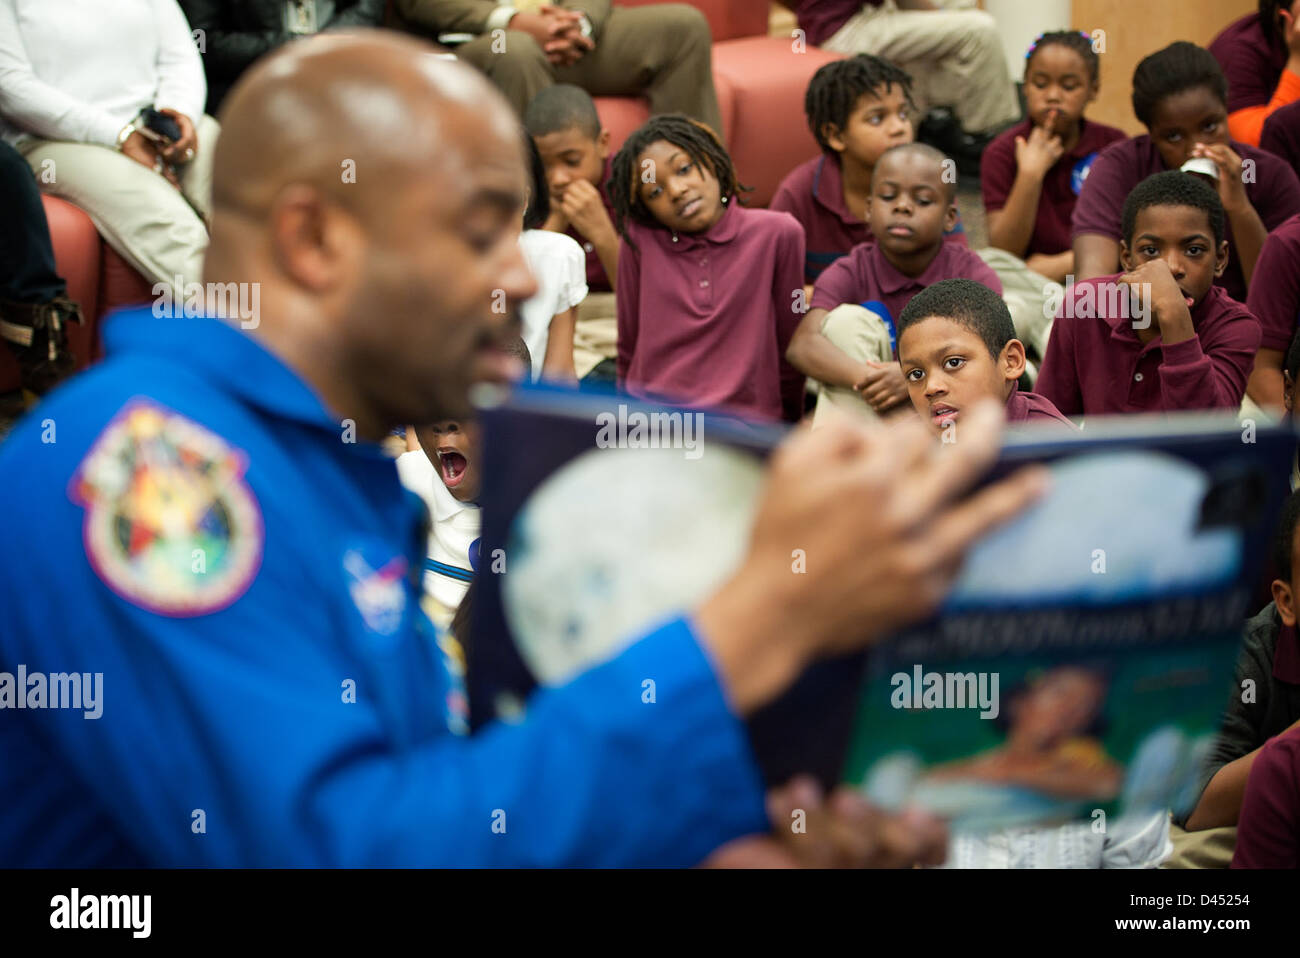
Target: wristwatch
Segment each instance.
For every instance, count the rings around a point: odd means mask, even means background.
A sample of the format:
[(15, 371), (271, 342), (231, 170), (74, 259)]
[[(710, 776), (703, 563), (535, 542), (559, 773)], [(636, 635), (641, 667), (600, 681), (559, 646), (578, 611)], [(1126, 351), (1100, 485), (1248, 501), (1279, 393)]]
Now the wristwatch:
[(137, 115), (119, 131), (116, 142), (116, 149), (119, 151), (123, 150), (125, 144), (134, 133), (140, 129), (140, 116)]

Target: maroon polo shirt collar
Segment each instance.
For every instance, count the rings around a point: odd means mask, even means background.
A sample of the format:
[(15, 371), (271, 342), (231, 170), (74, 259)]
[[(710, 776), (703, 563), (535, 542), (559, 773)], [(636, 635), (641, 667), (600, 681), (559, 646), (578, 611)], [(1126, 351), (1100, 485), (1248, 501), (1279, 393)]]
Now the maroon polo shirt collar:
[(673, 242), (670, 232), (665, 238), (667, 247), (682, 250), (689, 250), (706, 243), (723, 244), (733, 241), (739, 233), (741, 217), (736, 213), (737, 200), (733, 196), (725, 206), (722, 216), (713, 226), (703, 233), (677, 233), (677, 242)]
[(824, 153), (818, 162), (812, 185), (812, 191), (815, 201), (850, 227), (860, 225), (863, 221), (850, 213), (843, 201), (843, 190), (842, 171), (838, 160)]
[(900, 272), (887, 258), (878, 244), (872, 244), (869, 255), (874, 262), (872, 268), (881, 291), (886, 294), (892, 294), (913, 286), (927, 287), (947, 277), (946, 260), (949, 252), (947, 243), (941, 243), (938, 253), (919, 277), (910, 277)]

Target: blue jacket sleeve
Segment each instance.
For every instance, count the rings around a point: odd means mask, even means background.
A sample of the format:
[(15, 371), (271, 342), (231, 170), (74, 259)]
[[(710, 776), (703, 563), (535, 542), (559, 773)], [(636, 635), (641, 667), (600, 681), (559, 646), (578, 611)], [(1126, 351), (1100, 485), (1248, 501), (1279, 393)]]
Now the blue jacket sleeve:
[[(76, 669), (103, 671), (103, 715), (97, 720), (50, 712), (38, 715), (66, 772), (80, 782), (152, 864), (232, 866), (345, 865), (685, 866), (696, 863), (722, 842), (766, 828), (762, 788), (742, 724), (729, 710), (710, 664), (685, 619), (668, 623), (564, 687), (538, 692), (520, 724), (491, 726), (469, 739), (443, 731), (405, 742), (385, 716), (398, 696), (341, 654), (326, 613), (313, 613), (301, 603), (263, 601), (255, 589), (230, 608), (180, 627), (108, 595), (109, 608), (74, 610), (92, 628), (51, 628), (46, 648), (20, 651), (29, 671)], [(356, 680), (356, 702), (344, 702), (341, 685)], [(642, 701), (645, 679), (654, 680), (655, 702)], [(196, 834), (194, 812), (202, 809), (205, 829)], [(435, 700), (437, 687), (421, 690)]]

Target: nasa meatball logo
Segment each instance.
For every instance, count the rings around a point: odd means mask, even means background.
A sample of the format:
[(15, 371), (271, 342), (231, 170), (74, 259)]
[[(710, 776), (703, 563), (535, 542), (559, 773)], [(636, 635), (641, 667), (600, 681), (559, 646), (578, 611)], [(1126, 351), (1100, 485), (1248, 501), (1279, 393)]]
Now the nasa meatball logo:
[(374, 557), (382, 554), (382, 547), (359, 546), (348, 550), (343, 557), (343, 567), (347, 576), (349, 593), (367, 628), (382, 636), (390, 636), (396, 633), (401, 623), (406, 606), (405, 581), (408, 569), (407, 560), (402, 556)]
[(86, 555), (95, 572), (117, 595), (140, 607), (168, 616), (187, 617), (211, 613), (230, 605), (248, 589), (260, 566), (264, 539), (261, 511), (244, 477), (247, 457), (213, 432), (169, 408), (147, 400), (133, 400), (109, 423), (75, 473), (68, 494), (85, 509), (83, 536)]

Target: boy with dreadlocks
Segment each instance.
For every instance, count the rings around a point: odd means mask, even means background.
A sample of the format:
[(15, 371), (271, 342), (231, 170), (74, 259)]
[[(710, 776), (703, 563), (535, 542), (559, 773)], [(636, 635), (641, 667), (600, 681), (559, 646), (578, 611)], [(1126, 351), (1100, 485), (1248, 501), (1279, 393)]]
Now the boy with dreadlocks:
[(617, 227), (624, 241), (619, 253), (616, 288), (618, 327), (618, 385), (638, 397), (720, 408), (747, 419), (776, 420), (782, 418), (783, 355), (797, 322), (804, 253), (803, 232), (788, 214), (740, 207), (737, 201), (739, 186), (731, 158), (710, 128), (677, 113), (653, 117), (629, 138), (613, 160), (609, 188)]
[(1246, 302), (1249, 283), (1268, 232), (1300, 211), (1300, 184), (1295, 171), (1274, 155), (1230, 138), (1228, 129), (1227, 82), (1214, 57), (1201, 47), (1180, 40), (1140, 61), (1134, 73), (1132, 91), (1133, 110), (1149, 133), (1113, 143), (1095, 161), (1075, 207), (1072, 224), (1075, 272), (1080, 280), (1115, 273), (1119, 266), (1123, 201), (1141, 181), (1160, 171), (1181, 169), (1188, 160), (1201, 160), (1227, 215), (1227, 238), (1232, 252), (1226, 268), (1216, 280), (1237, 302)]
[[(805, 95), (805, 111), (809, 127), (823, 154), (800, 165), (784, 178), (768, 208), (791, 213), (804, 229), (806, 248), (803, 281), (811, 286), (824, 269), (857, 245), (873, 238), (866, 216), (874, 167), (882, 154), (891, 147), (914, 141), (910, 76), (886, 60), (866, 53), (824, 65), (813, 75)], [(944, 238), (966, 246), (966, 236), (959, 218)]]

